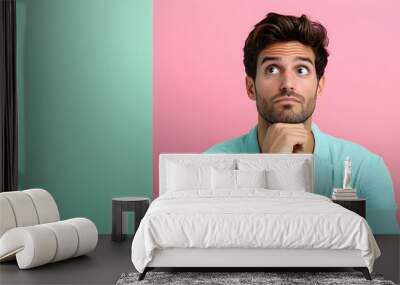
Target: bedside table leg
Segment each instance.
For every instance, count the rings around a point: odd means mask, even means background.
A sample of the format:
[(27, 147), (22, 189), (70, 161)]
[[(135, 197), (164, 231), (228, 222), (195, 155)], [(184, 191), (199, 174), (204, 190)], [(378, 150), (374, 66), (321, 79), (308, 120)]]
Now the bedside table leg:
[(122, 214), (123, 216), (122, 209), (122, 205), (119, 203), (114, 203), (113, 201), (112, 206), (112, 241), (121, 241), (123, 240), (122, 229), (122, 223), (123, 219)]

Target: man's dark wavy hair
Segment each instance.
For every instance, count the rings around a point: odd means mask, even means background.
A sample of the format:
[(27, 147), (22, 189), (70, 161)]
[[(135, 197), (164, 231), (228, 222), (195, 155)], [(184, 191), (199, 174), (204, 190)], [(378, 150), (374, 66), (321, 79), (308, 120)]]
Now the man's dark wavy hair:
[(274, 43), (293, 41), (298, 41), (307, 46), (311, 47), (315, 55), (315, 67), (318, 81), (323, 76), (328, 60), (329, 53), (327, 48), (329, 41), (325, 27), (321, 23), (310, 21), (307, 16), (303, 14), (299, 17), (294, 16), (282, 15), (271, 12), (265, 18), (255, 25), (253, 29), (248, 36), (243, 49), (244, 53), (244, 62), (246, 74), (255, 81), (257, 69), (257, 60), (260, 52), (270, 45)]

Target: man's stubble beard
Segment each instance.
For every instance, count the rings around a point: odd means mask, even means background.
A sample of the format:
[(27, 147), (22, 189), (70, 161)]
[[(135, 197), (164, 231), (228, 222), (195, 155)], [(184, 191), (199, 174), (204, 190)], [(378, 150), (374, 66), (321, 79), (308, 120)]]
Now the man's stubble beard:
[[(257, 110), (260, 116), (269, 124), (280, 123), (297, 124), (306, 122), (312, 115), (315, 109), (317, 96), (317, 93), (315, 92), (314, 96), (304, 103), (304, 96), (300, 99), (297, 95), (296, 98), (301, 100), (302, 102), (294, 104), (301, 104), (301, 109), (299, 113), (295, 113), (293, 110), (294, 106), (291, 104), (283, 105), (282, 109), (279, 110), (279, 114), (277, 109), (274, 109), (274, 103), (269, 104), (258, 94), (257, 89), (255, 89), (256, 95), (256, 102)], [(288, 96), (286, 95), (280, 95), (283, 96)]]

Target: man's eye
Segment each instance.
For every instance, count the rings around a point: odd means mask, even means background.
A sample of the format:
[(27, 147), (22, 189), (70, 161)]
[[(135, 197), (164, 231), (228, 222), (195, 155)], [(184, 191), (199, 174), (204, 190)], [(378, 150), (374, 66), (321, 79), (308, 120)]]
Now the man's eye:
[[(309, 72), (308, 68), (304, 67), (297, 68), (299, 69), (297, 70), (300, 71), (300, 72), (300, 74), (305, 75), (309, 74)], [(300, 70), (304, 70), (302, 71), (301, 72)]]
[(266, 71), (268, 73), (275, 74), (280, 70), (275, 66), (271, 66), (267, 68)]

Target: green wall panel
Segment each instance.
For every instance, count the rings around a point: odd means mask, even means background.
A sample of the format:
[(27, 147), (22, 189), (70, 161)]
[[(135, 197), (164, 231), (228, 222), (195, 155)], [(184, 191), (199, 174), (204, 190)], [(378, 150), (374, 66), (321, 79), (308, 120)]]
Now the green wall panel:
[(86, 217), (94, 221), (100, 233), (111, 233), (111, 198), (119, 196), (142, 196), (151, 197), (152, 189), (152, 1), (142, 0), (17, 0), (17, 72), (19, 124), (19, 189), (43, 188), (51, 192), (58, 204), (62, 219), (77, 217)]

